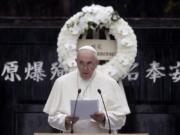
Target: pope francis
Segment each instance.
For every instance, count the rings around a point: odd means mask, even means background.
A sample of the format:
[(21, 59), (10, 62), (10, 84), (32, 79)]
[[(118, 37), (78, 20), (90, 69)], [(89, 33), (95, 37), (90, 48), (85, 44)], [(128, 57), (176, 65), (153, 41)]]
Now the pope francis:
[[(126, 119), (126, 115), (130, 113), (125, 93), (121, 81), (119, 84), (112, 78), (102, 73), (96, 69), (98, 64), (97, 53), (93, 47), (89, 46), (84, 46), (78, 49), (76, 61), (78, 69), (58, 78), (55, 82), (53, 86), (43, 111), (48, 114), (48, 122), (52, 127), (60, 130), (64, 132), (85, 133), (108, 133), (109, 129), (115, 134), (119, 128), (120, 129), (124, 126)], [(71, 111), (70, 102), (77, 99), (78, 91), (80, 89), (82, 90), (79, 94), (78, 100), (98, 100), (99, 111), (89, 115), (91, 116), (87, 119), (81, 119), (78, 117), (71, 115)], [(98, 90), (101, 90), (101, 94), (98, 93)]]

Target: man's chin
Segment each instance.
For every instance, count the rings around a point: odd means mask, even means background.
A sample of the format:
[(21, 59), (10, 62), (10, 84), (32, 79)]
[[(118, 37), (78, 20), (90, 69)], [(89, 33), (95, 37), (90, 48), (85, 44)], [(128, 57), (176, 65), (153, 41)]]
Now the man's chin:
[(85, 80), (89, 80), (90, 78), (90, 76), (88, 75), (84, 75), (81, 77)]

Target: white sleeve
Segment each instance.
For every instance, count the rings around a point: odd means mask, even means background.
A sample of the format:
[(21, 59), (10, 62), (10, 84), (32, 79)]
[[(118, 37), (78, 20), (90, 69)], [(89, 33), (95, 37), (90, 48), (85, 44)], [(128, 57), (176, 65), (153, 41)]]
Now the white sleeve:
[(48, 122), (51, 127), (52, 125), (52, 127), (62, 131), (67, 131), (67, 129), (65, 127), (65, 117), (68, 115), (60, 113), (56, 113), (55, 115), (49, 115), (48, 118)]
[[(118, 130), (122, 128), (125, 124), (126, 120), (126, 116), (125, 115), (117, 116), (113, 115), (112, 113), (108, 113), (109, 121), (110, 121), (110, 125), (112, 130)], [(103, 125), (99, 125), (102, 127), (100, 128), (109, 129), (109, 124), (107, 116), (106, 115), (106, 119), (104, 127)]]

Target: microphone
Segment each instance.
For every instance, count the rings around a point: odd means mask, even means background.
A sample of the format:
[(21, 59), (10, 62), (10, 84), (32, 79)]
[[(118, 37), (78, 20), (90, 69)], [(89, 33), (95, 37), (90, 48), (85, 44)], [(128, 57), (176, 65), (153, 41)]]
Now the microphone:
[[(73, 120), (75, 116), (77, 103), (80, 92), (81, 94), (81, 89), (78, 89), (78, 93), (76, 98), (75, 105), (73, 113)], [(71, 133), (74, 133), (73, 125), (73, 121), (71, 124)]]
[(101, 97), (105, 111), (107, 117), (109, 128), (109, 134), (111, 134), (111, 126), (110, 121), (108, 116), (106, 107), (104, 102), (103, 97), (101, 93), (101, 90), (99, 89), (97, 90)]

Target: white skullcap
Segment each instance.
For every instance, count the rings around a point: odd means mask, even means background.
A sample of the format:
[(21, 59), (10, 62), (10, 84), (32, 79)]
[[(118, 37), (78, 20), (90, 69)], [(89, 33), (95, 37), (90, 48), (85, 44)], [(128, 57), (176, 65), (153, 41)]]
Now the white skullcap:
[(97, 55), (97, 51), (91, 46), (85, 45), (87, 46), (83, 46), (78, 49), (78, 51), (85, 50), (89, 50), (95, 53), (95, 55)]

